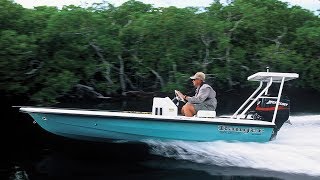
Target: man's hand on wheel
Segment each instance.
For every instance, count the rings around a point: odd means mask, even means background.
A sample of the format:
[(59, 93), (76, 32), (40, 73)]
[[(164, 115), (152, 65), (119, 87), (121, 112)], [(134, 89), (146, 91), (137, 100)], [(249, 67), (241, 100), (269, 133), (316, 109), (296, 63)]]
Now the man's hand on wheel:
[(186, 96), (179, 91), (177, 90), (175, 90), (176, 93), (179, 98), (184, 102), (185, 102), (185, 100)]

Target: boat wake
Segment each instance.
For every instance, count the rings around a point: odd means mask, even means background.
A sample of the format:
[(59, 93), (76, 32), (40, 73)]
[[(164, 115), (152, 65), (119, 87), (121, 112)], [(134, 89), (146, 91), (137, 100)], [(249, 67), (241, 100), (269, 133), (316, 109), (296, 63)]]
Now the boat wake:
[(149, 141), (145, 142), (151, 147), (151, 153), (156, 155), (203, 164), (227, 167), (233, 167), (250, 168), (262, 170), (275, 171), (293, 174), (306, 174), (312, 176), (320, 176), (320, 123), (320, 115), (297, 115), (289, 117), (292, 125), (285, 123), (280, 131), (279, 131), (276, 139), (267, 143), (237, 142), (225, 142), (221, 141), (213, 142), (194, 142), (172, 141), (168, 142), (160, 141)]

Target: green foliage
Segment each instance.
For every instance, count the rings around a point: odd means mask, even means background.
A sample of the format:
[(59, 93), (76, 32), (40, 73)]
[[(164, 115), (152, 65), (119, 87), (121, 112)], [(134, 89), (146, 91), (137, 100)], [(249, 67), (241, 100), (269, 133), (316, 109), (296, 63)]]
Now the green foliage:
[(172, 74), (169, 79), (168, 83), (162, 88), (162, 91), (165, 92), (171, 93), (175, 91), (173, 90), (178, 90), (186, 92), (187, 91), (189, 91), (186, 87), (190, 81), (189, 82), (189, 77), (191, 76), (177, 72), (172, 72)]
[(31, 96), (31, 100), (35, 102), (39, 103), (43, 105), (49, 105), (56, 102), (52, 97), (59, 97), (64, 94), (77, 83), (79, 79), (71, 72), (65, 70), (61, 72), (56, 74), (55, 72), (54, 77), (53, 79), (52, 75), (53, 76), (51, 73), (46, 74), (51, 78), (47, 79), (43, 79), (43, 84), (42, 89)]
[(27, 73), (28, 72), (34, 57), (34, 52), (37, 47), (34, 43), (33, 39), (25, 35), (19, 35), (16, 31), (12, 30), (5, 30), (0, 32), (0, 70), (1, 68), (0, 75), (0, 90), (6, 93), (12, 93), (19, 94), (24, 93), (28, 90), (28, 86), (25, 86), (25, 82), (28, 78)]
[(247, 76), (258, 71), (264, 71), (266, 66), (270, 66), (272, 71), (291, 72), (299, 73), (301, 78), (292, 85), (302, 88), (320, 89), (320, 66), (319, 62), (320, 36), (320, 18), (309, 11), (297, 6), (289, 7), (287, 3), (276, 0), (235, 0), (226, 6), (216, 0), (206, 9), (169, 7), (165, 8), (155, 8), (151, 5), (131, 0), (117, 7), (107, 3), (100, 3), (88, 8), (73, 6), (65, 6), (60, 10), (54, 7), (43, 6), (32, 9), (26, 9), (10, 0), (2, 0), (0, 4), (0, 91), (10, 96), (18, 95), (28, 95), (33, 102), (47, 105), (57, 102), (58, 98), (64, 95), (77, 84), (82, 84), (92, 87), (99, 92), (105, 95), (109, 95), (130, 90), (173, 92), (174, 88), (183, 91), (188, 91), (191, 85), (189, 77), (197, 71), (204, 71), (208, 76), (208, 82), (221, 92), (234, 89), (253, 86), (246, 81)]

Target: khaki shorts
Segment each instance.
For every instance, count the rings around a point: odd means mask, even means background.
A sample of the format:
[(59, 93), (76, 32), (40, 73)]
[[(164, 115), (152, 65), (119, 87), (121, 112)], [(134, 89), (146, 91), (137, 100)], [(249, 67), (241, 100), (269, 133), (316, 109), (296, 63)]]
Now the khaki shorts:
[(200, 110), (207, 110), (214, 111), (215, 109), (215, 107), (213, 106), (209, 106), (205, 104), (201, 103), (199, 104), (193, 104), (194, 107), (196, 112), (198, 112)]

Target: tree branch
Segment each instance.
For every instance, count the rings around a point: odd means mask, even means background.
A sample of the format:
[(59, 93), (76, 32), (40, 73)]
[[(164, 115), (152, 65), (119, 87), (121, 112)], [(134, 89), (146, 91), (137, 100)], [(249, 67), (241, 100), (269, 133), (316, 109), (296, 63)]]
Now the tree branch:
[(30, 62), (30, 66), (35, 66), (33, 65), (37, 64), (37, 67), (32, 69), (32, 70), (29, 71), (24, 74), (27, 75), (31, 75), (35, 74), (38, 70), (42, 68), (44, 63), (42, 62), (37, 61), (39, 60), (34, 60)]
[(288, 28), (287, 30), (287, 27), (284, 27), (282, 33), (275, 38), (271, 39), (273, 38), (270, 38), (262, 37), (262, 39), (268, 40), (275, 43), (276, 47), (276, 51), (278, 51), (280, 47), (281, 43), (282, 44), (281, 40), (286, 36)]
[(101, 54), (102, 50), (102, 49), (93, 42), (89, 42), (89, 45), (94, 49), (96, 53), (99, 57), (102, 62), (103, 62), (105, 69), (105, 73), (104, 73), (105, 75), (104, 76), (108, 83), (110, 84), (114, 84), (112, 80), (111, 79), (111, 67), (110, 69), (111, 64), (107, 61), (105, 59), (102, 53)]
[(137, 56), (136, 54), (132, 54), (134, 60), (138, 63), (146, 68), (153, 73), (156, 77), (160, 84), (161, 89), (163, 86), (164, 88), (164, 81), (162, 77), (158, 72), (151, 68), (143, 64)]
[(121, 55), (118, 55), (117, 57), (119, 61), (120, 66), (119, 69), (119, 76), (121, 88), (122, 90), (122, 94), (125, 95), (126, 87), (126, 83), (124, 75), (124, 61)]

